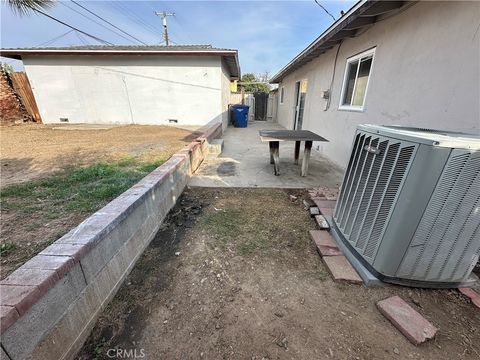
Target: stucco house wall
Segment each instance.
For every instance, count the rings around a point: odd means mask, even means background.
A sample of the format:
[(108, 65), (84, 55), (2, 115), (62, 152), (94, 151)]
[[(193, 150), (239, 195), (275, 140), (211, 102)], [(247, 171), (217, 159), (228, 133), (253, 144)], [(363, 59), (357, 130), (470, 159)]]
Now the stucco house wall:
[(222, 85), (222, 94), (221, 98), (222, 104), (221, 103), (222, 110), (222, 114), (223, 130), (224, 128), (225, 130), (228, 125), (228, 120), (229, 116), (228, 113), (228, 109), (230, 102), (230, 92), (231, 94), (230, 85), (231, 81), (230, 80), (230, 76), (227, 69), (226, 65), (222, 62), (222, 73), (221, 77)]
[(25, 69), (30, 81), (44, 123), (59, 123), (61, 118), (67, 118), (69, 123), (144, 124), (169, 125), (175, 119), (179, 125), (202, 125), (212, 121), (222, 121), (225, 109), (222, 99), (225, 82), (221, 56), (137, 56), (133, 55), (111, 56), (53, 56), (37, 55), (23, 57)]
[[(480, 2), (419, 2), (396, 15), (377, 23), (356, 37), (344, 40), (338, 52), (330, 106), (326, 111), (327, 100), (322, 98), (323, 92), (330, 88), (337, 46), (287, 76), (278, 86), (284, 87), (284, 103), (278, 105), (278, 123), (289, 129), (293, 129), (295, 101), (295, 83), (303, 79), (308, 80), (303, 129), (311, 130), (330, 140), (330, 143), (314, 143), (314, 149), (344, 168), (350, 152), (354, 132), (357, 125), (363, 123), (404, 125), (480, 133), (480, 33), (478, 29), (480, 14)], [(363, 112), (338, 110), (347, 58), (374, 47), (376, 48)]]

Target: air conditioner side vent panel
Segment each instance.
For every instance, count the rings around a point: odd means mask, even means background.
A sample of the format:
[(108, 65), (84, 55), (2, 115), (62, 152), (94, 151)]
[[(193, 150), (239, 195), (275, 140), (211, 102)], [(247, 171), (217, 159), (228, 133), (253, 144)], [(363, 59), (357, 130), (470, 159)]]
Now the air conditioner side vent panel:
[(379, 212), (379, 216), (373, 227), (364, 252), (365, 256), (373, 260), (378, 249), (379, 241), (385, 230), (387, 221), (391, 215), (394, 205), (399, 193), (400, 187), (404, 180), (409, 166), (411, 162), (416, 146), (413, 145), (404, 147), (401, 149), (386, 191)]
[(338, 202), (334, 212), (334, 218), (343, 235), (358, 252), (372, 260), (377, 249), (378, 242), (385, 228), (386, 222), (392, 211), (397, 194), (406, 175), (408, 167), (414, 156), (416, 145), (406, 141), (393, 140), (385, 137), (366, 134), (359, 132), (356, 136), (352, 152), (346, 172)]
[(473, 158), (468, 152), (451, 156), (428, 204), (424, 214), (414, 235), (412, 241), (398, 270), (398, 276), (406, 276), (410, 278), (431, 281), (438, 281), (446, 277), (456, 281), (461, 281), (465, 275), (463, 271), (456, 271), (460, 268), (464, 269), (473, 261), (471, 256), (466, 258), (466, 254), (478, 254), (480, 243), (480, 236), (477, 231), (480, 224), (480, 157)]

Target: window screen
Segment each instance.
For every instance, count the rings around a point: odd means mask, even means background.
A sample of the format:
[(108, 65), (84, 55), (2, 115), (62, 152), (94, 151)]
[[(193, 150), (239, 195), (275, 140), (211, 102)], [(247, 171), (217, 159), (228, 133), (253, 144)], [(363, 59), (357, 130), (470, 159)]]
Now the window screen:
[(342, 94), (343, 94), (340, 106), (344, 108), (353, 107), (351, 108), (362, 109), (364, 104), (366, 92), (374, 55), (374, 50), (369, 51), (351, 58), (347, 60), (346, 74), (343, 86)]

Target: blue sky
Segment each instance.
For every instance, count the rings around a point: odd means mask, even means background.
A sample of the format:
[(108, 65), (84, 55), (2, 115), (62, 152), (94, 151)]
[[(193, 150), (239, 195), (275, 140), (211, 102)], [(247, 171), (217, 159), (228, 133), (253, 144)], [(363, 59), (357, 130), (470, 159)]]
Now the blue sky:
[[(250, 72), (259, 73), (267, 71), (272, 75), (309, 44), (324, 30), (333, 23), (333, 19), (328, 15), (313, 1), (137, 1), (77, 1), (82, 5), (129, 33), (148, 44), (158, 44), (163, 41), (161, 19), (153, 14), (155, 10), (175, 12), (177, 16), (168, 18), (169, 33), (172, 41), (177, 44), (210, 44), (214, 46), (238, 49), (242, 73)], [(37, 46), (63, 34), (71, 29), (41, 15), (18, 16), (2, 1), (0, 6), (1, 16), (1, 48)], [(134, 44), (77, 13), (75, 10), (109, 27), (70, 1), (60, 1), (47, 12), (51, 15), (84, 31), (115, 44)], [(49, 46), (63, 46), (99, 43), (73, 31), (54, 42)], [(356, 1), (319, 1), (338, 19), (341, 10), (347, 11)], [(16, 68), (22, 67), (14, 62)]]

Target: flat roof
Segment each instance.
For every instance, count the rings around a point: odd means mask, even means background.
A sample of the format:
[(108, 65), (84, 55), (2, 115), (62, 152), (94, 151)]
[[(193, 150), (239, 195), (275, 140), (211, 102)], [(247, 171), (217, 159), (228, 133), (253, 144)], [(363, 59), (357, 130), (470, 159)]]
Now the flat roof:
[(77, 56), (93, 55), (97, 56), (114, 55), (122, 56), (123, 55), (143, 55), (147, 56), (152, 55), (175, 56), (221, 56), (223, 59), (232, 79), (236, 79), (240, 78), (240, 68), (238, 58), (238, 51), (234, 49), (219, 48), (215, 48), (210, 45), (176, 45), (170, 46), (154, 45), (140, 46), (118, 45), (109, 46), (107, 45), (87, 45), (85, 46), (57, 47), (39, 48), (34, 47), (30, 48), (10, 48), (0, 49), (0, 56), (21, 60), (25, 56), (35, 56), (44, 55), (51, 56), (62, 55)]
[(337, 20), (316, 39), (272, 77), (270, 83), (279, 83), (288, 75), (312, 60), (316, 58), (335, 46), (345, 39), (355, 37), (358, 31), (392, 15), (392, 13), (409, 4), (413, 4), (417, 1), (390, 1), (368, 0), (361, 0), (353, 6), (341, 17)]

